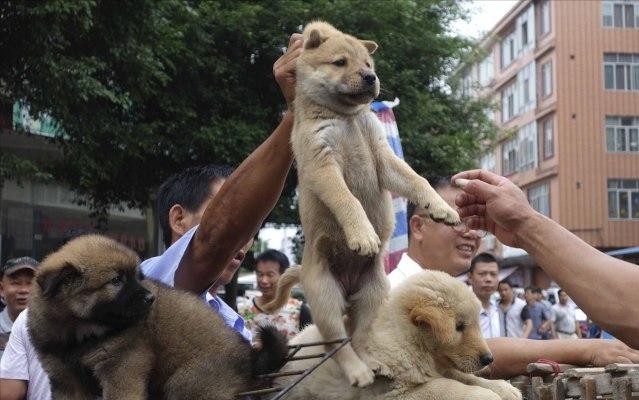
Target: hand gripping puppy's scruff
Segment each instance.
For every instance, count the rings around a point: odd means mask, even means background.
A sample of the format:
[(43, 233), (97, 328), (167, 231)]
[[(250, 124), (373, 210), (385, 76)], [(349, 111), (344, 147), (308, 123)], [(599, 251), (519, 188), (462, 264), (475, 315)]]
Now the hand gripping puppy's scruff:
[(28, 329), (43, 366), (49, 377), (53, 399), (94, 399), (100, 396), (104, 399), (234, 399), (237, 393), (253, 388), (258, 374), (271, 372), (284, 364), (287, 351), (285, 339), (273, 328), (263, 328), (261, 332), (262, 349), (253, 349), (198, 297), (145, 280), (140, 280), (137, 255), (126, 247), (103, 236), (92, 235), (77, 238), (46, 258), (37, 272), (36, 281), (29, 307)]
[[(377, 378), (373, 384), (365, 388), (352, 387), (334, 361), (329, 359), (290, 392), (286, 400), (316, 399), (321, 400), (412, 400), (519, 400), (523, 397), (516, 388), (504, 381), (483, 379), (472, 374), (493, 360), (485, 341), (482, 337), (479, 324), (480, 303), (471, 291), (462, 283), (445, 273), (437, 271), (423, 271), (393, 289), (374, 317), (366, 343), (373, 357), (382, 363), (385, 376)], [(290, 344), (310, 343), (322, 339), (316, 327), (311, 325), (291, 340)], [(304, 369), (313, 365), (313, 360), (301, 360), (287, 363), (281, 372)], [(310, 347), (298, 352), (298, 356), (320, 353), (322, 348)], [(292, 377), (281, 377), (274, 383), (278, 386), (285, 386), (291, 381)]]
[[(352, 327), (352, 348), (349, 344), (334, 356), (352, 385), (365, 386), (372, 382), (379, 363), (368, 356), (362, 343), (369, 330), (372, 317), (387, 294), (388, 284), (384, 272), (380, 252), (392, 233), (394, 220), (390, 191), (403, 196), (425, 208), (434, 220), (451, 224), (459, 224), (459, 217), (425, 180), (394, 154), (387, 142), (380, 122), (370, 110), (370, 103), (379, 93), (380, 86), (371, 56), (378, 46), (372, 41), (361, 40), (341, 32), (325, 22), (313, 22), (303, 30), (304, 48), (297, 61), (296, 77), (295, 122), (292, 134), (292, 146), (298, 169), (300, 215), (305, 237), (305, 244), (301, 272), (292, 269), (289, 275), (299, 274), (316, 324), (326, 341), (347, 336), (342, 315), (347, 314)], [(275, 310), (283, 305), (288, 295), (288, 287), (281, 283), (278, 298), (266, 306), (267, 310)]]

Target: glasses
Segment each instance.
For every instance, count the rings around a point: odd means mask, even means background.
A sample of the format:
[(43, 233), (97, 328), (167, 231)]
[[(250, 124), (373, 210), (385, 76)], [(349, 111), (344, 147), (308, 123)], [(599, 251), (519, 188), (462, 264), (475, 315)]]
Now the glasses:
[[(452, 229), (457, 233), (462, 235), (467, 234), (472, 231), (476, 237), (483, 238), (487, 236), (487, 232), (483, 230), (468, 228), (466, 221), (462, 220), (461, 224), (452, 226), (448, 226)], [(416, 214), (420, 217), (426, 219), (430, 219), (428, 215)]]

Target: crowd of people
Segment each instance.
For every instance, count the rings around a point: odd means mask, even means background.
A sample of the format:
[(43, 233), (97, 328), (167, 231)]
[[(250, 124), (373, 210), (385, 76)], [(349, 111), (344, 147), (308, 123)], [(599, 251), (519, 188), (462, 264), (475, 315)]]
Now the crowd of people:
[[(614, 362), (639, 362), (639, 349), (639, 308), (629, 309), (626, 304), (639, 304), (639, 270), (633, 265), (604, 255), (552, 221), (535, 212), (519, 188), (505, 178), (483, 171), (467, 171), (448, 179), (431, 179), (431, 184), (448, 203), (458, 208), (466, 224), (452, 227), (432, 221), (421, 207), (411, 204), (408, 211), (409, 246), (396, 269), (388, 275), (393, 287), (422, 269), (436, 269), (458, 276), (469, 271), (468, 278), (482, 305), (482, 327), (495, 361), (483, 372), (488, 377), (505, 378), (524, 373), (527, 364), (541, 358), (577, 365), (604, 365)], [(257, 272), (263, 294), (238, 314), (217, 295), (217, 288), (231, 279), (241, 264), (258, 230), (278, 199), (293, 161), (289, 142), (293, 121), (290, 105), (294, 97), (295, 79), (295, 61), (302, 48), (300, 35), (292, 35), (287, 52), (274, 63), (274, 74), (289, 107), (277, 128), (236, 170), (218, 166), (189, 168), (167, 179), (158, 192), (158, 216), (167, 248), (163, 254), (143, 262), (141, 268), (145, 276), (193, 293), (223, 317), (226, 324), (251, 342), (254, 324), (264, 320), (274, 322), (289, 334), (293, 334), (307, 322), (305, 305), (291, 300), (282, 317), (261, 312), (260, 306), (272, 297), (274, 284), (288, 262), (266, 257), (259, 259)], [(37, 263), (23, 259), (7, 262), (2, 268), (1, 292), (7, 306), (0, 318), (0, 329), (11, 331), (0, 365), (0, 400), (27, 398), (41, 400), (50, 398), (47, 378), (31, 345), (27, 328), (28, 310), (24, 312)], [(564, 288), (588, 315), (622, 341), (577, 339), (553, 340), (532, 340), (527, 338), (552, 332), (552, 318), (556, 334), (572, 335), (571, 314), (563, 307), (551, 311), (538, 304), (534, 290), (527, 291), (526, 305), (517, 301), (508, 282), (497, 282), (499, 264), (493, 256), (477, 254), (483, 230), (492, 232), (505, 244), (524, 248), (554, 280)], [(590, 284), (596, 280), (604, 288), (597, 297), (591, 296)], [(491, 296), (497, 289), (501, 293), (499, 304), (492, 303)]]
[[(553, 304), (545, 298), (540, 288), (531, 286), (524, 288), (523, 299), (514, 294), (512, 283), (506, 279), (498, 281), (500, 268), (498, 259), (489, 253), (480, 253), (472, 259), (468, 276), (468, 280), (473, 291), (482, 304), (480, 317), (482, 333), (485, 338), (506, 337), (537, 339), (573, 339), (582, 337), (581, 328), (576, 318), (574, 305), (569, 302), (569, 297), (563, 289), (558, 290), (559, 300), (557, 304)], [(495, 293), (499, 293), (498, 299)]]

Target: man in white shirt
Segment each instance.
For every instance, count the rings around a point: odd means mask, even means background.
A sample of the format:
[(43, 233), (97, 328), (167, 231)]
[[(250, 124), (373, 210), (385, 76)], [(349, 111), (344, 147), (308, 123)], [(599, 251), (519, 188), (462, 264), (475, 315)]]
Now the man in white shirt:
[(480, 324), (482, 335), (485, 339), (503, 336), (501, 331), (500, 314), (492, 296), (497, 291), (498, 281), (499, 265), (497, 259), (489, 253), (480, 253), (472, 259), (469, 271), (468, 280), (474, 293), (480, 301), (482, 305), (480, 312)]
[(501, 314), (500, 320), (502, 324), (502, 336), (509, 337), (519, 338), (523, 337), (524, 324), (521, 315), (523, 309), (526, 304), (524, 300), (515, 296), (514, 295), (511, 283), (506, 280), (502, 280), (498, 285), (498, 292), (500, 296), (499, 307)]
[(0, 270), (0, 294), (6, 306), (0, 313), (0, 356), (1, 356), (11, 331), (13, 323), (21, 312), (26, 309), (36, 268), (38, 264), (36, 260), (30, 257), (20, 257), (7, 260)]
[(562, 339), (581, 338), (581, 332), (575, 314), (575, 309), (573, 305), (569, 303), (569, 297), (563, 289), (558, 290), (559, 303), (554, 305), (553, 308), (556, 316), (555, 327), (558, 339)]
[[(481, 237), (485, 236), (485, 232), (476, 230), (469, 230), (463, 225), (453, 227), (432, 221), (428, 216), (425, 210), (409, 202), (407, 210), (409, 244), (407, 253), (403, 254), (397, 266), (388, 276), (392, 289), (405, 279), (425, 269), (438, 270), (446, 272), (453, 276), (458, 276), (468, 271), (472, 259), (479, 247)], [(429, 178), (429, 182), (445, 200), (454, 207), (454, 196), (461, 191), (451, 187), (446, 178), (441, 177)]]
[(11, 334), (5, 350), (0, 361), (0, 400), (10, 399), (43, 400), (50, 400), (51, 396), (48, 376), (43, 370), (29, 336), (27, 328), (28, 309), (19, 315), (14, 322)]

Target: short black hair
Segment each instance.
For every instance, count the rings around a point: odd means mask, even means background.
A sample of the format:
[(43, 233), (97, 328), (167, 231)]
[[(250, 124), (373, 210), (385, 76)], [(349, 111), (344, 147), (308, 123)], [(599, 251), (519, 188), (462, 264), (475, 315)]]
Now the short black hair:
[(473, 272), (476, 264), (479, 263), (496, 263), (499, 269), (500, 265), (498, 259), (493, 255), (489, 253), (485, 252), (478, 254), (471, 260), (470, 268), (469, 269), (469, 273)]
[(505, 284), (509, 286), (511, 288), (513, 288), (513, 286), (509, 280), (505, 279), (503, 280), (501, 280), (498, 284), (498, 288), (499, 286), (500, 285)]
[[(426, 178), (432, 187), (436, 190), (452, 186), (450, 182), (451, 176), (441, 176), (437, 175), (435, 176), (430, 176)], [(408, 200), (407, 206), (407, 210), (406, 217), (407, 215), (408, 234), (409, 238), (411, 236), (410, 225), (410, 219), (415, 213), (418, 208), (416, 204), (415, 204)]]
[(205, 166), (195, 167), (191, 167), (184, 170), (171, 176), (164, 181), (158, 190), (157, 197), (157, 209), (159, 221), (163, 236), (163, 240), (166, 247), (171, 246), (171, 230), (169, 220), (169, 211), (173, 206), (178, 204), (190, 212), (196, 212), (210, 194), (210, 185), (219, 181), (225, 179), (233, 173), (233, 167), (226, 165), (219, 165), (211, 164)]
[(268, 249), (258, 255), (255, 260), (256, 269), (259, 262), (264, 262), (268, 261), (275, 262), (280, 265), (279, 270), (280, 274), (284, 273), (287, 268), (289, 267), (290, 263), (288, 257), (283, 253), (277, 250), (273, 249)]

